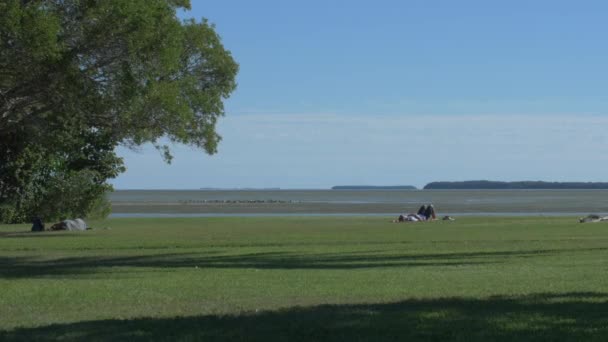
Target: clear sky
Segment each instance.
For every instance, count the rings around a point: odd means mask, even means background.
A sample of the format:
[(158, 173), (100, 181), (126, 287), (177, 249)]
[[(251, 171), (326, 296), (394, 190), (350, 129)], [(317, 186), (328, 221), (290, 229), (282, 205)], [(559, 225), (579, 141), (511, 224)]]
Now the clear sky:
[(215, 25), (225, 44), (240, 65), (237, 90), (226, 103), (226, 115), (217, 127), (223, 138), (217, 155), (209, 156), (188, 147), (174, 146), (174, 163), (166, 166), (157, 151), (147, 145), (139, 151), (119, 149), (129, 170), (113, 182), (117, 189), (231, 187), (326, 188), (336, 185), (353, 184), (422, 186), (430, 181), (486, 179), (497, 180), (608, 181), (608, 43), (608, 1), (514, 0), (510, 1), (396, 0), (317, 0), (299, 1), (277, 0), (192, 0), (192, 11), (184, 13), (183, 17), (207, 18)]

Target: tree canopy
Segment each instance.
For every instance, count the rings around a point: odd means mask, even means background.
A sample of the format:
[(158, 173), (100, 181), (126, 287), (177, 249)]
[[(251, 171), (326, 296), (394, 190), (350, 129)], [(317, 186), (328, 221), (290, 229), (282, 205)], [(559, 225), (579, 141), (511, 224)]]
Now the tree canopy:
[(235, 90), (238, 66), (224, 46), (214, 27), (208, 21), (180, 20), (176, 11), (190, 9), (190, 1), (184, 0), (0, 0), (0, 221), (11, 222), (23, 221), (34, 215), (42, 215), (48, 218), (85, 215), (99, 205), (103, 195), (110, 187), (107, 181), (124, 171), (123, 161), (113, 152), (118, 145), (136, 146), (151, 142), (162, 151), (167, 161), (171, 159), (170, 150), (158, 142), (163, 139), (196, 147), (210, 154), (216, 153), (220, 137), (215, 130), (217, 119), (224, 114), (223, 101)]

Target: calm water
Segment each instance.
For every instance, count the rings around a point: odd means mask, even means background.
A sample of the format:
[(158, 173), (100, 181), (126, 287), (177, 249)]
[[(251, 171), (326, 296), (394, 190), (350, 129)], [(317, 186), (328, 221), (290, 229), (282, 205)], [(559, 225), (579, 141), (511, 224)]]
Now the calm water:
[(124, 190), (115, 192), (110, 196), (115, 216), (125, 216), (141, 214), (151, 215), (206, 216), (221, 215), (228, 216), (240, 214), (247, 215), (273, 214), (277, 215), (344, 214), (375, 214), (415, 212), (421, 204), (433, 203), (440, 214), (509, 214), (569, 214), (608, 213), (608, 190), (438, 190)]

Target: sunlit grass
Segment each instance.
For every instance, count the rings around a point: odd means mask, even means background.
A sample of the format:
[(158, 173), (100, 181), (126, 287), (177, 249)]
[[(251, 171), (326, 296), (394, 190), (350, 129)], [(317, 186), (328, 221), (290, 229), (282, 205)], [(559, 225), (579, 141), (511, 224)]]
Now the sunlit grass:
[(573, 339), (601, 339), (608, 331), (608, 224), (580, 224), (573, 218), (460, 218), (454, 222), (391, 224), (388, 218), (270, 218), (120, 219), (91, 223), (95, 230), (78, 233), (53, 232), (36, 234), (27, 232), (29, 226), (0, 226), (0, 332), (0, 339), (197, 339), (308, 339), (390, 339), (395, 336), (423, 339)]

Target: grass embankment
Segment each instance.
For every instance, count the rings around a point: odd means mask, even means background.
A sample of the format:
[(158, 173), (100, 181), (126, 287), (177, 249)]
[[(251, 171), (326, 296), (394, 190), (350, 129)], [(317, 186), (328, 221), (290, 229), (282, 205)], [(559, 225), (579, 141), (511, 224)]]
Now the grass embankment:
[(380, 340), (384, 339), (537, 340), (605, 340), (608, 333), (608, 224), (579, 224), (572, 218), (478, 218), (446, 222), (392, 224), (381, 218), (213, 218), (191, 219), (115, 219), (94, 224), (96, 230), (78, 233), (54, 232), (36, 234), (27, 232), (29, 226), (0, 226), (0, 340), (92, 340), (207, 339), (230, 340)]

